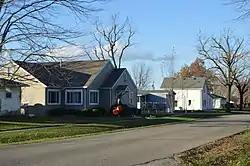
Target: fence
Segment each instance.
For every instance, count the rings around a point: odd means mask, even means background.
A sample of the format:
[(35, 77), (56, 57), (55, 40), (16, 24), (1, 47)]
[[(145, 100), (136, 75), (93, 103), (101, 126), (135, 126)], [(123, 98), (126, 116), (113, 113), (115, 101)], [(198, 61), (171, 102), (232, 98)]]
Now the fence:
[(172, 110), (171, 109), (166, 103), (160, 102), (143, 102), (139, 103), (141, 104), (141, 113), (144, 114), (163, 114), (168, 113)]

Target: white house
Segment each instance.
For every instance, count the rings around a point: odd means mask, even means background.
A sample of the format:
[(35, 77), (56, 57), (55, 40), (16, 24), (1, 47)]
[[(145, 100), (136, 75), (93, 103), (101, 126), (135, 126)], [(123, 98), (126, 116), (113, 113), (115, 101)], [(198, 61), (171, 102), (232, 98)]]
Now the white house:
[(20, 110), (21, 104), (21, 87), (26, 86), (25, 84), (21, 84), (21, 83), (5, 79), (1, 78), (0, 81), (0, 115), (2, 115), (12, 111), (16, 111)]
[(225, 106), (227, 101), (226, 98), (215, 94), (211, 94), (211, 95), (213, 99), (213, 108), (217, 109), (221, 109), (224, 105)]
[(165, 89), (169, 89), (173, 88), (174, 92), (176, 93), (175, 98), (175, 110), (208, 110), (213, 109), (213, 103), (212, 98), (208, 91), (207, 82), (205, 77), (189, 77), (187, 78), (164, 78), (161, 88)]

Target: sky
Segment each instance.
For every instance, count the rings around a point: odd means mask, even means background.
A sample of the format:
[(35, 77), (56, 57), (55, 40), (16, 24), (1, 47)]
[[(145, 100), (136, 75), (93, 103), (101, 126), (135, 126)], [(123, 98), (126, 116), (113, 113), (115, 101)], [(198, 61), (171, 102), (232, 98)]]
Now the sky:
[(250, 24), (248, 20), (235, 20), (239, 14), (236, 10), (235, 6), (224, 5), (229, 1), (223, 0), (142, 0), (112, 0), (112, 1), (104, 5), (104, 11), (98, 14), (100, 21), (107, 22), (112, 14), (119, 12), (120, 18), (124, 20), (127, 16), (131, 19), (133, 28), (136, 30), (136, 35), (133, 40), (136, 44), (126, 52), (123, 57), (127, 56), (131, 60), (124, 61), (123, 66), (127, 68), (131, 72), (132, 67), (138, 56), (143, 58), (142, 60), (148, 64), (153, 70), (152, 76), (154, 81), (155, 87), (159, 88), (163, 79), (163, 74), (161, 68), (162, 61), (157, 61), (154, 59), (160, 59), (166, 55), (171, 55), (174, 46), (175, 50), (174, 70), (177, 72), (185, 63), (188, 64), (195, 60), (198, 55), (196, 48), (197, 44), (197, 36), (200, 30), (205, 35), (219, 35), (223, 29), (227, 29), (229, 28), (235, 32), (235, 35), (242, 37), (248, 38)]

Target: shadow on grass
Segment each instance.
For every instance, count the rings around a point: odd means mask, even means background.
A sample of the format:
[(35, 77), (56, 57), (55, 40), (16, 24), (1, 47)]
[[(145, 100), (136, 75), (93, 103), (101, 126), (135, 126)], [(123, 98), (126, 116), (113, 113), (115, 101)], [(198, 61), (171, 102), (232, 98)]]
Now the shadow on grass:
[(4, 129), (0, 129), (0, 132), (14, 131), (27, 130), (32, 130), (44, 128), (53, 128), (62, 126), (64, 125), (56, 125), (50, 126), (52, 125), (37, 126), (31, 126), (27, 127), (29, 126), (25, 127), (26, 126), (15, 128), (17, 127), (12, 127), (10, 126), (8, 127), (9, 124), (3, 124), (8, 126), (5, 126), (8, 128)]
[[(107, 123), (110, 124), (114, 123), (115, 124), (119, 123), (123, 121), (135, 121), (148, 120), (144, 117), (149, 115), (150, 114), (146, 115), (143, 115), (145, 116), (140, 119), (135, 119), (131, 117), (87, 117), (73, 116), (53, 117), (48, 117), (50, 116), (42, 117), (36, 117), (20, 116), (16, 116), (0, 117), (0, 121), (15, 122), (23, 122), (33, 124), (39, 123), (46, 124), (88, 124), (92, 123), (99, 124), (103, 124)], [(164, 117), (174, 117), (172, 118), (178, 117), (185, 118), (206, 119), (217, 118), (224, 115), (243, 114), (240, 112), (216, 112), (214, 111), (210, 112), (206, 111), (208, 112), (202, 111), (204, 112), (195, 112), (183, 113), (183, 112), (171, 114), (161, 115)], [(155, 119), (151, 119), (151, 122), (145, 121), (151, 125), (155, 123), (157, 124), (164, 123), (169, 123), (169, 121), (175, 122), (176, 120), (167, 119), (168, 122), (164, 122), (164, 120)], [(155, 115), (159, 118), (160, 116)]]
[[(29, 129), (35, 129), (51, 127), (55, 127), (68, 125), (68, 126), (72, 125), (91, 127), (104, 127), (119, 128), (117, 129), (124, 128), (142, 127), (144, 126), (157, 125), (170, 123), (179, 122), (184, 122), (189, 120), (184, 118), (183, 119), (179, 118), (159, 119), (150, 119), (142, 118), (138, 119), (128, 118), (96, 118), (88, 119), (76, 117), (73, 119), (66, 119), (60, 118), (60, 119), (49, 117), (36, 117), (30, 118), (26, 117), (18, 118), (18, 119), (11, 117), (13, 118), (7, 118), (5, 119), (1, 118), (2, 121), (9, 121), (12, 126), (11, 122), (16, 123), (14, 122), (18, 122), (22, 123), (23, 122), (33, 124), (29, 126), (29, 125), (25, 124), (23, 126), (23, 128), (19, 123), (20, 127), (11, 127), (1, 130), (4, 131), (20, 130)], [(44, 123), (44, 125), (39, 126), (35, 126), (36, 124), (37, 123)], [(57, 124), (59, 125), (54, 125), (52, 126), (47, 124)]]

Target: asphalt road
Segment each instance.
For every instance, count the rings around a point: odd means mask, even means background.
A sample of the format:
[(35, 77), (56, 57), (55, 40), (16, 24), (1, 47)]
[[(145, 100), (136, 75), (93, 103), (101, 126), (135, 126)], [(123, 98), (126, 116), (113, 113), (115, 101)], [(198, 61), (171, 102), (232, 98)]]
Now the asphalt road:
[(74, 139), (59, 141), (47, 142), (36, 144), (14, 146), (2, 147), (0, 149), (0, 166), (14, 166), (18, 165), (27, 166), (95, 166), (124, 166), (147, 165), (170, 165), (174, 163), (169, 157), (174, 153), (180, 152), (229, 135), (245, 130), (250, 124), (250, 115), (232, 115), (218, 118), (189, 123), (187, 124), (177, 124), (150, 128), (131, 130), (123, 132), (93, 136), (89, 137)]

